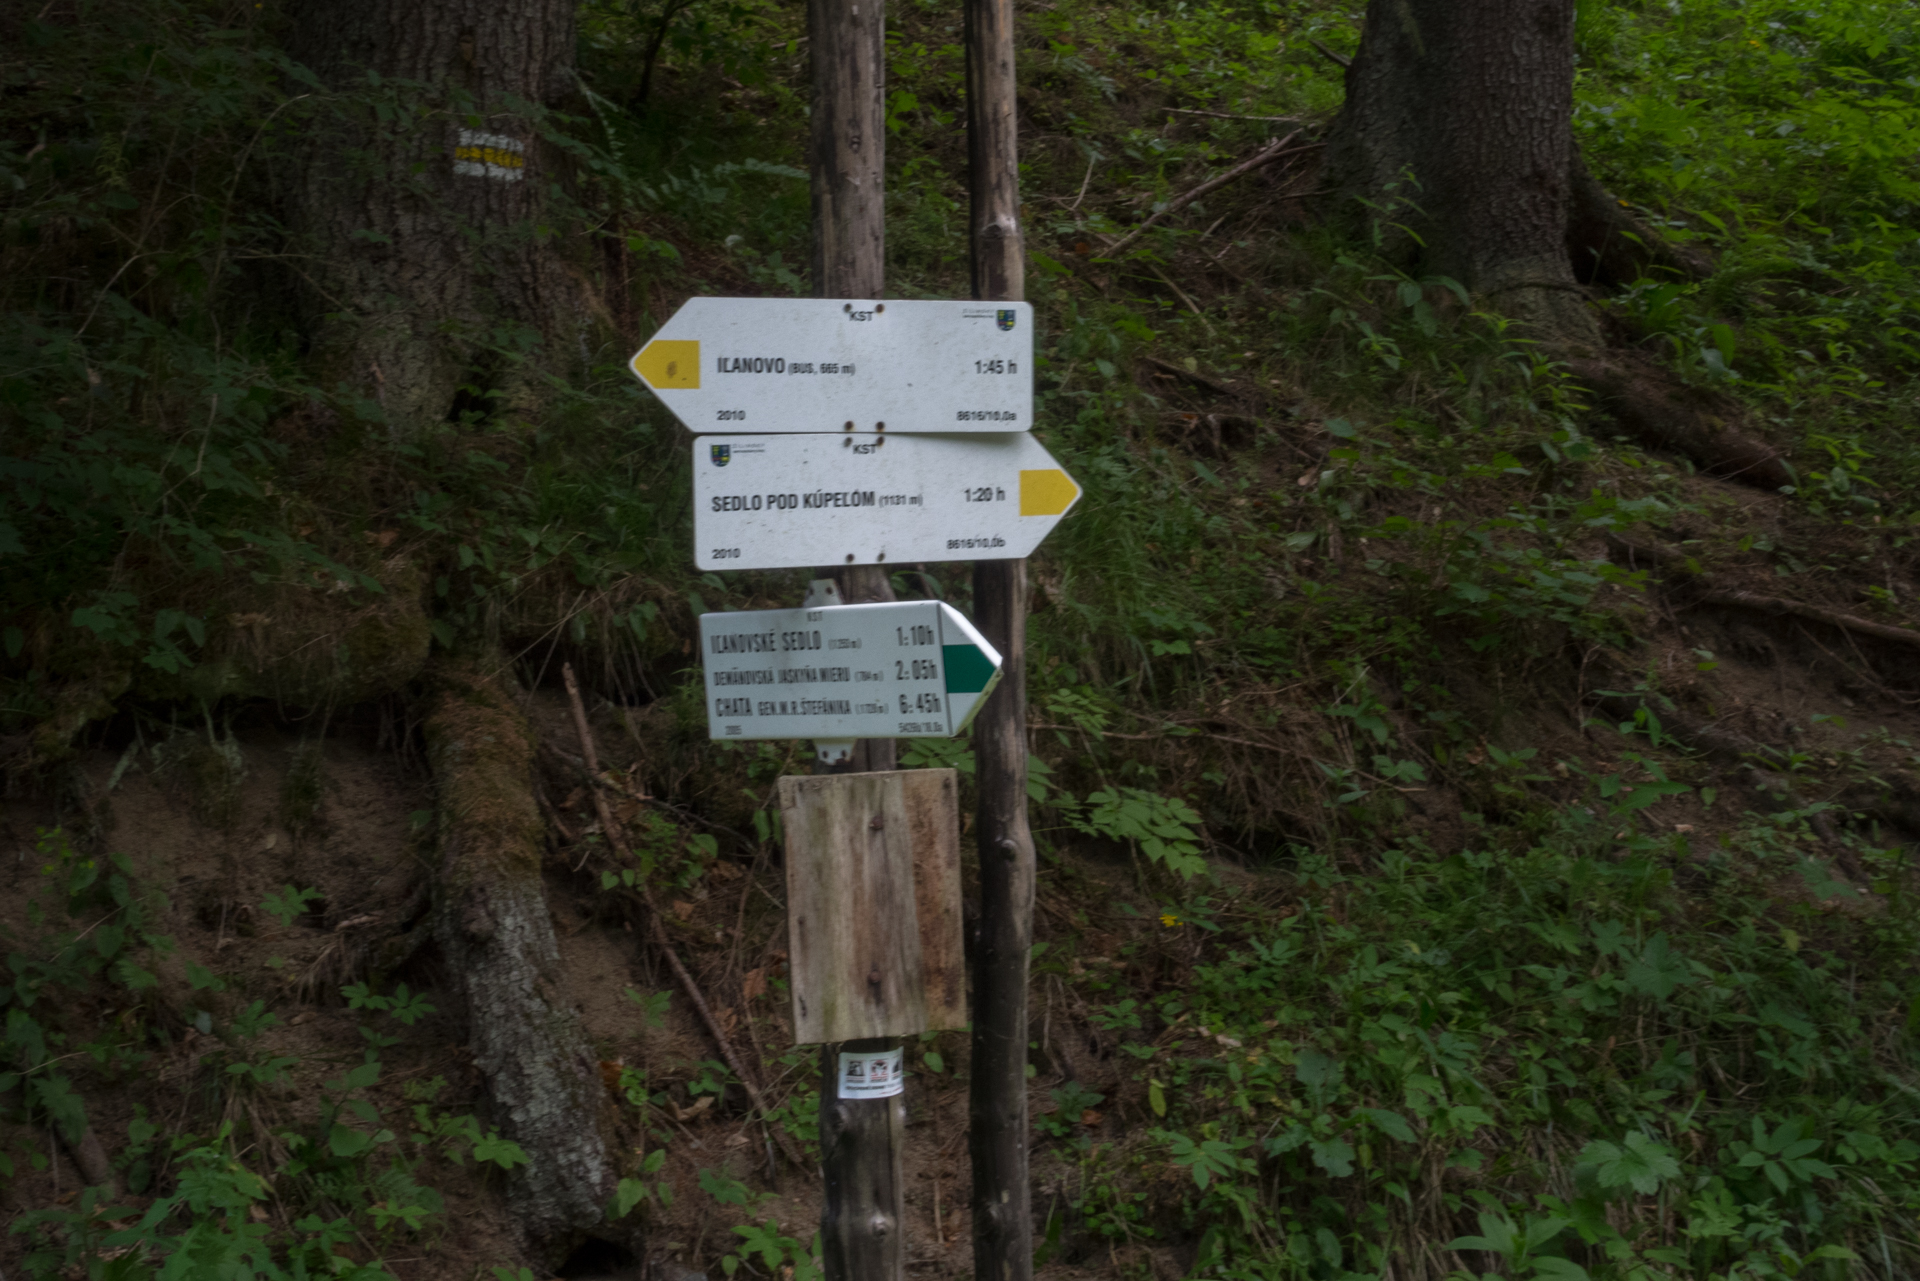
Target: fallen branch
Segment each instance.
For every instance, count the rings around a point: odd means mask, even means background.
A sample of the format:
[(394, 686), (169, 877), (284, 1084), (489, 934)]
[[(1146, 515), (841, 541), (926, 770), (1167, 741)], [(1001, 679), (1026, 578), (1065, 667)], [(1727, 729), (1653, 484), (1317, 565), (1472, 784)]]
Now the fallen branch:
[[(758, 843), (755, 839), (730, 826), (708, 819), (688, 808), (651, 795), (638, 792), (629, 787), (622, 787), (628, 796), (635, 800), (665, 811), (712, 831), (730, 836), (749, 847)], [(553, 760), (582, 769), (586, 768), (584, 758), (544, 741), (541, 747)], [(611, 786), (617, 785), (603, 778), (602, 783)]]
[[(647, 909), (652, 940), (666, 959), (682, 989), (749, 1096), (754, 1110), (761, 1116), (788, 1159), (800, 1170), (811, 1170), (784, 1130), (772, 1123), (766, 1102), (710, 1007), (695, 979), (681, 962), (666, 933), (650, 887), (640, 882), (637, 887)], [(608, 844), (623, 856), (627, 851), (624, 839), (601, 791), (597, 750), (571, 664), (563, 664), (562, 674), (587, 775), (587, 785)]]
[(1196, 200), (1252, 172), (1286, 156), (1299, 154), (1320, 144), (1311, 144), (1291, 150), (1286, 147), (1302, 131), (1297, 129), (1285, 137), (1267, 145), (1251, 157), (1224, 173), (1203, 183), (1171, 201), (1162, 209), (1154, 213), (1107, 251), (1106, 257), (1115, 258), (1161, 219), (1178, 212)]

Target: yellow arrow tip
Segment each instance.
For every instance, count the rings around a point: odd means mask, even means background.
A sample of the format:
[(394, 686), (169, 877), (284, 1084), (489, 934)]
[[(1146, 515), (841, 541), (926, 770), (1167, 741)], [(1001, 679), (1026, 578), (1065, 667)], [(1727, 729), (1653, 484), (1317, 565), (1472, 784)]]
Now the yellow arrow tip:
[(696, 340), (658, 340), (650, 343), (631, 359), (630, 367), (653, 390), (681, 389), (700, 389), (700, 343)]
[(1019, 473), (1019, 515), (1024, 516), (1052, 516), (1064, 513), (1080, 495), (1080, 488), (1063, 470), (1055, 469), (1023, 470)]

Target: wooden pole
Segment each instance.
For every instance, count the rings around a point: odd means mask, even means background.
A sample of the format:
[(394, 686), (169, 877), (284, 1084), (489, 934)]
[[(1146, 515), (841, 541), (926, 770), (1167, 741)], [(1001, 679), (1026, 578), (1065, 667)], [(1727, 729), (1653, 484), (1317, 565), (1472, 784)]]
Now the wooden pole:
[[(979, 932), (975, 950), (970, 1100), (971, 1201), (975, 1281), (1027, 1281), (1032, 1271), (1033, 1241), (1029, 1182), (1027, 1080), (1027, 991), (1036, 859), (1027, 814), (1027, 753), (1025, 676), (1026, 568), (1025, 560), (976, 561), (973, 573), (975, 624), (1004, 656), (1001, 681), (976, 719), (974, 733), (978, 787), (977, 839), (981, 889)], [(1009, 0), (965, 0), (973, 294), (979, 300), (1024, 300), (1024, 250), (1019, 214), (1013, 2)]]
[[(813, 59), (812, 146), (813, 275), (817, 296), (878, 300), (884, 287), (884, 6), (881, 0), (809, 0), (809, 33)], [(821, 1225), (826, 1281), (904, 1281), (904, 1098), (839, 1099), (836, 1090), (840, 1053), (884, 1053), (903, 1045), (898, 1037), (823, 1045), (821, 1059), (820, 1135), (824, 1189)], [(887, 571), (881, 566), (831, 566), (821, 571), (836, 578), (844, 604), (894, 599)], [(826, 768), (831, 772), (869, 772), (895, 768), (893, 740), (860, 740), (850, 759)]]

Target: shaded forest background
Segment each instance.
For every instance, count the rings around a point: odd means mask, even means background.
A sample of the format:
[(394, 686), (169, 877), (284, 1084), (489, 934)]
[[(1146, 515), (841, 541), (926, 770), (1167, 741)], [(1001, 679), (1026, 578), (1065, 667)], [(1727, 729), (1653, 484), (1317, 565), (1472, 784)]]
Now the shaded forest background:
[[(1361, 34), (1358, 11), (1313, 3), (1057, 4), (1021, 9), (1023, 182), (1044, 439), (1088, 494), (1034, 561), (1030, 694), (1041, 884), (1032, 1004), (1036, 1238), (1048, 1276), (1207, 1277), (1906, 1277), (1920, 1267), (1920, 1128), (1912, 848), (1920, 833), (1915, 294), (1920, 41), (1910, 9), (1887, 1), (1579, 4), (1573, 130), (1586, 169), (1648, 246), (1629, 271), (1573, 269), (1606, 359), (1545, 344), (1488, 300), (1418, 265), (1419, 187), (1378, 192), (1364, 218), (1334, 201), (1321, 156)], [(502, 1277), (811, 1271), (818, 1078), (788, 1042), (775, 777), (802, 767), (798, 746), (708, 743), (691, 635), (699, 612), (793, 604), (806, 575), (692, 571), (686, 438), (623, 362), (688, 295), (807, 293), (806, 14), (795, 3), (583, 4), (575, 82), (520, 104), (539, 197), (511, 219), (449, 230), (484, 301), (534, 242), (560, 267), (530, 293), (567, 300), (568, 333), (481, 301), (443, 317), (451, 409), (421, 416), (407, 378), (328, 364), (345, 349), (318, 230), (297, 215), (318, 139), (346, 139), (343, 184), (413, 140), (471, 122), (457, 91), (297, 61), (298, 24), (277, 5), (62, 1), (0, 17), (0, 746), (7, 1028), (0, 1077), (1, 1266), (31, 1276)], [(542, 1172), (560, 1140), (517, 1111), (472, 1009), (457, 859), (488, 831), (536, 852), (524, 914), (555, 937), (551, 964), (524, 986), (571, 1028), (582, 1177)], [(903, 1), (889, 14), (889, 296), (966, 295), (964, 75), (954, 8)], [(966, 1273), (963, 1035), (912, 1046), (909, 1255), (914, 1272)], [(963, 565), (898, 571), (897, 593), (970, 604)], [(1290, 154), (1177, 209), (1169, 202), (1282, 138)], [(1716, 470), (1701, 442), (1751, 440), (1778, 471)], [(602, 769), (591, 779), (560, 674), (577, 671)], [(973, 767), (964, 741), (914, 744), (905, 763)], [(711, 1025), (689, 1008), (669, 951), (705, 992)]]

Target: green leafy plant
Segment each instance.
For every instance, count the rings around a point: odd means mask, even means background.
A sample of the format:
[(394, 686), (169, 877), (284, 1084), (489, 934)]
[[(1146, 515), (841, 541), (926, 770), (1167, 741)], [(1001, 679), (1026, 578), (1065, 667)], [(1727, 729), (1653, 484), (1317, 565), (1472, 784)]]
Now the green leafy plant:
[(748, 1272), (769, 1277), (790, 1277), (795, 1281), (818, 1281), (824, 1274), (820, 1261), (821, 1251), (819, 1233), (815, 1234), (811, 1246), (804, 1246), (798, 1239), (785, 1235), (774, 1221), (767, 1220), (759, 1224), (737, 1225), (731, 1230), (742, 1239), (737, 1250), (721, 1257), (721, 1266), (724, 1276), (733, 1277), (744, 1267)]
[(1785, 1120), (1769, 1132), (1760, 1118), (1754, 1117), (1749, 1138), (1733, 1140), (1728, 1146), (1728, 1155), (1733, 1158), (1732, 1172), (1738, 1177), (1762, 1177), (1784, 1196), (1795, 1186), (1838, 1177), (1835, 1168), (1814, 1155), (1825, 1145), (1824, 1140), (1806, 1135), (1812, 1124), (1804, 1117)]
[(1498, 1255), (1514, 1275), (1575, 1281), (1587, 1281), (1588, 1273), (1584, 1268), (1561, 1256), (1541, 1252), (1566, 1230), (1570, 1220), (1554, 1216), (1525, 1216), (1518, 1223), (1499, 1209), (1479, 1212), (1480, 1234), (1455, 1238), (1446, 1248), (1452, 1250), (1480, 1250)]
[(1089, 794), (1083, 806), (1069, 809), (1069, 822), (1079, 832), (1132, 843), (1152, 862), (1187, 880), (1204, 873), (1206, 866), (1201, 850), (1198, 814), (1184, 802), (1142, 789), (1122, 786), (1097, 790)]
[(1672, 1149), (1636, 1130), (1626, 1135), (1618, 1144), (1596, 1139), (1583, 1149), (1576, 1164), (1576, 1179), (1588, 1179), (1605, 1195), (1626, 1187), (1641, 1196), (1652, 1195), (1667, 1181), (1680, 1175), (1681, 1168)]
[(298, 889), (291, 885), (285, 885), (277, 892), (268, 896), (261, 905), (263, 911), (277, 920), (283, 928), (291, 926), (294, 920), (306, 912), (306, 904), (322, 898), (318, 891), (310, 888)]

